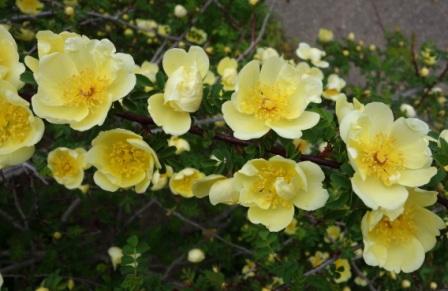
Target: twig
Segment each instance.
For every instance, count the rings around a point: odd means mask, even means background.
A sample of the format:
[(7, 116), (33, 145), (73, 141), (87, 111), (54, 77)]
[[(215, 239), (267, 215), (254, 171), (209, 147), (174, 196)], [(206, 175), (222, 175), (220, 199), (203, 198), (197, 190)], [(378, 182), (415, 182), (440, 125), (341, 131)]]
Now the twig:
[[(155, 125), (154, 121), (150, 118), (145, 116), (139, 115), (129, 112), (119, 112), (115, 114), (122, 118), (132, 121), (136, 122), (144, 126)], [(320, 165), (326, 166), (332, 168), (339, 168), (340, 165), (337, 161), (325, 159), (317, 156), (309, 155), (301, 155), (299, 160), (307, 161), (311, 161)], [(256, 143), (250, 141), (240, 140), (232, 136), (224, 134), (216, 133), (214, 134), (213, 139), (222, 141), (241, 146), (246, 146), (255, 145)], [(201, 136), (205, 135), (205, 131), (201, 128), (197, 126), (192, 126), (189, 131), (190, 133)], [(286, 153), (284, 149), (278, 147), (274, 147), (269, 150), (273, 154), (280, 155), (284, 156)]]
[(54, 15), (55, 14), (51, 11), (44, 11), (46, 12), (42, 12), (35, 15), (22, 15), (14, 16), (10, 18), (7, 18), (0, 20), (0, 23), (4, 23), (20, 21), (29, 20), (33, 20), (38, 18), (49, 17)]
[(133, 215), (125, 222), (124, 227), (125, 227), (132, 223), (136, 218), (140, 216), (155, 203), (154, 198), (152, 199), (142, 207)]
[(182, 255), (175, 259), (167, 268), (164, 273), (162, 277), (162, 280), (166, 280), (170, 274), (172, 270), (184, 260), (185, 256), (183, 253)]
[(373, 291), (377, 291), (377, 290), (373, 285), (371, 281), (365, 276), (356, 264), (354, 260), (351, 260), (351, 264), (353, 268), (357, 275), (366, 281), (370, 290)]
[(375, 2), (374, 0), (369, 0), (370, 3), (373, 8), (377, 22), (380, 27), (380, 29), (382, 30), (383, 36), (386, 32), (386, 30), (384, 25), (382, 19)]
[(24, 228), (26, 229), (30, 229), (29, 228), (28, 220), (21, 206), (15, 187), (12, 187), (12, 190), (14, 201), (17, 211), (19, 214), (24, 224)]
[(416, 38), (415, 33), (413, 33), (411, 39), (411, 60), (414, 67), (415, 73), (418, 76), (420, 76), (419, 71), (418, 62), (417, 64), (416, 46)]
[(328, 266), (332, 264), (335, 260), (339, 258), (339, 254), (337, 254), (332, 257), (323, 262), (323, 263), (315, 268), (308, 271), (304, 273), (304, 276), (309, 276), (314, 275), (320, 272)]
[(10, 271), (11, 271), (32, 265), (37, 262), (40, 261), (43, 257), (43, 255), (35, 258), (34, 258), (18, 263), (5, 267), (0, 269), (0, 273), (6, 273)]
[(0, 216), (1, 216), (7, 220), (16, 228), (22, 231), (26, 230), (24, 228), (24, 227), (14, 220), (14, 218), (4, 211), (0, 209)]
[(72, 202), (66, 210), (61, 217), (61, 223), (66, 223), (68, 219), (74, 210), (80, 205), (81, 201), (81, 200), (78, 196), (76, 199), (72, 201)]
[(241, 54), (238, 56), (237, 61), (240, 61), (253, 52), (258, 44), (262, 39), (265, 33), (267, 26), (268, 23), (271, 16), (277, 0), (273, 0), (271, 5), (267, 14), (266, 14), (259, 32), (255, 40), (251, 42), (250, 46)]
[[(170, 210), (165, 208), (156, 198), (154, 203), (164, 210), (169, 214), (171, 214), (175, 216), (179, 219), (188, 224), (200, 230), (204, 233), (211, 231), (198, 223), (187, 218), (182, 215), (174, 210)], [(227, 240), (215, 233), (213, 233), (213, 237), (219, 241), (246, 254), (250, 255), (254, 255), (252, 251), (244, 247), (231, 242)]]
[(49, 184), (44, 177), (40, 175), (34, 166), (27, 162), (23, 163), (22, 166), (26, 169), (30, 170), (36, 178), (37, 177), (43, 184), (47, 185)]

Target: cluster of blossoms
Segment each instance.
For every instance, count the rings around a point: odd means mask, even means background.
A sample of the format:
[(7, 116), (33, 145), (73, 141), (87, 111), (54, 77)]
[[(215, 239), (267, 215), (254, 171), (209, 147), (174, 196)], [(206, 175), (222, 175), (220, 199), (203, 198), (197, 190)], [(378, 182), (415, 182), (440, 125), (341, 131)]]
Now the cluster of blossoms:
[[(363, 255), (367, 264), (381, 267), (394, 272), (411, 272), (421, 267), (426, 252), (433, 248), (444, 222), (427, 208), (436, 202), (436, 193), (417, 188), (426, 185), (436, 173), (429, 148), (428, 125), (415, 118), (394, 119), (391, 109), (383, 103), (360, 104), (356, 99), (351, 104), (342, 90), (347, 83), (335, 74), (330, 75), (324, 88), (322, 68), (327, 68), (330, 64), (322, 59), (326, 53), (301, 42), (296, 52), (301, 62), (286, 60), (271, 48), (258, 49), (256, 57), (238, 72), (238, 61), (226, 57), (219, 62), (217, 69), (224, 91), (232, 91), (231, 99), (223, 103), (221, 108), (223, 119), (240, 141), (261, 138), (272, 130), (280, 137), (293, 140), (299, 146), (305, 147), (301, 139), (303, 132), (317, 125), (320, 119), (319, 114), (310, 110), (308, 105), (322, 102), (322, 97), (335, 102), (341, 140), (346, 144), (349, 161), (355, 172), (351, 180), (353, 190), (370, 210), (365, 215), (361, 223), (364, 245)], [(237, 204), (247, 208), (247, 217), (253, 224), (261, 224), (273, 232), (282, 230), (293, 232), (297, 222), (294, 217), (297, 208), (304, 211), (312, 211), (323, 207), (330, 196), (324, 187), (325, 174), (317, 164), (307, 161), (298, 162), (278, 156), (250, 160), (230, 177), (214, 174), (208, 176), (196, 169), (189, 167), (175, 173), (168, 164), (163, 171), (156, 153), (142, 136), (125, 129), (119, 128), (100, 132), (92, 142), (90, 150), (57, 148), (48, 153), (48, 166), (57, 182), (70, 189), (82, 188), (85, 169), (95, 167), (94, 181), (101, 189), (112, 192), (122, 189), (132, 189), (138, 193), (145, 193), (152, 183), (151, 191), (159, 190), (168, 185), (173, 194), (185, 197), (209, 198), (211, 204)], [(0, 168), (21, 163), (29, 159), (34, 154), (34, 146), (42, 137), (44, 130), (43, 119), (50, 123), (65, 124), (78, 131), (86, 131), (104, 123), (114, 102), (120, 102), (134, 89), (137, 73), (154, 82), (159, 69), (156, 64), (145, 62), (138, 68), (130, 55), (117, 52), (110, 40), (95, 40), (70, 32), (55, 33), (45, 30), (36, 34), (38, 58), (26, 57), (25, 62), (34, 75), (38, 88), (32, 99), (32, 112), (27, 101), (18, 96), (17, 91), (22, 85), (19, 78), (26, 68), (20, 63), (15, 41), (6, 29), (0, 28)], [(163, 92), (149, 96), (147, 110), (153, 121), (166, 133), (172, 135), (168, 144), (176, 147), (176, 154), (190, 150), (188, 142), (179, 137), (191, 129), (192, 115), (200, 109), (203, 97), (204, 84), (213, 84), (216, 80), (211, 73), (208, 56), (201, 47), (193, 46), (187, 51), (177, 48), (168, 50), (163, 56), (162, 67), (168, 78)], [(345, 270), (344, 279), (349, 275), (348, 260), (340, 259), (335, 264)], [(330, 41), (333, 37), (323, 30), (322, 41)], [(186, 12), (177, 6), (177, 17), (184, 17)], [(153, 24), (140, 21), (137, 25), (151, 28)], [(329, 239), (338, 239), (329, 231)]]

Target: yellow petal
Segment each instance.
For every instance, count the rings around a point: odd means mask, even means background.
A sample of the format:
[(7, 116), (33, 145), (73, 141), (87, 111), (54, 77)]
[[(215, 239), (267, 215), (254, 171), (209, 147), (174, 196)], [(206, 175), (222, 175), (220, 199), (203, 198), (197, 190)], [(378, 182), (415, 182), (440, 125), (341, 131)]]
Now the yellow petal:
[(426, 168), (411, 170), (406, 170), (400, 171), (400, 176), (398, 182), (399, 184), (410, 187), (415, 187), (422, 186), (428, 183), (431, 179), (437, 173), (437, 169), (434, 167), (429, 167), (431, 168)]
[(320, 118), (319, 114), (313, 112), (305, 111), (302, 115), (297, 118), (292, 120), (282, 119), (278, 121), (271, 121), (266, 124), (271, 127), (276, 133), (282, 137), (291, 139), (300, 138), (302, 135), (302, 131), (314, 127), (318, 123)]
[(113, 192), (117, 191), (119, 187), (113, 184), (105, 175), (98, 171), (96, 171), (94, 175), (94, 179), (95, 183), (96, 184), (101, 188), (106, 191)]
[(166, 74), (169, 76), (181, 66), (185, 64), (187, 56), (187, 53), (182, 49), (174, 48), (169, 50), (164, 54), (162, 64), (163, 62), (163, 68)]
[(266, 134), (270, 129), (262, 122), (261, 122), (251, 115), (244, 114), (237, 111), (233, 105), (231, 101), (226, 101), (222, 106), (222, 111), (224, 119), (229, 127), (234, 131), (234, 137), (244, 140), (259, 138)]
[(285, 228), (289, 225), (293, 219), (294, 215), (294, 207), (291, 203), (291, 206), (286, 208), (280, 207), (276, 209), (272, 209), (266, 210), (259, 208), (255, 206), (249, 208), (248, 213), (248, 218), (252, 223), (257, 224), (262, 224), (268, 228), (272, 232), (276, 232), (280, 231)]
[(218, 175), (212, 174), (194, 182), (192, 187), (193, 191), (193, 195), (196, 197), (201, 198), (208, 196), (210, 192), (211, 187), (217, 182), (221, 180), (226, 179), (226, 177), (222, 175)]
[(211, 204), (214, 205), (221, 203), (231, 205), (238, 203), (239, 197), (239, 193), (237, 189), (235, 189), (233, 182), (235, 181), (231, 178), (225, 179), (218, 181), (210, 187), (209, 199)]
[(156, 94), (151, 96), (148, 100), (148, 111), (154, 121), (157, 125), (162, 127), (165, 132), (172, 135), (181, 135), (185, 133), (190, 129), (191, 125), (191, 119), (189, 113), (186, 112), (176, 111), (169, 106), (168, 104), (164, 104), (164, 99), (163, 94)]
[(408, 197), (408, 191), (404, 186), (398, 185), (385, 186), (382, 182), (373, 177), (367, 177), (364, 181), (356, 172), (351, 181), (353, 190), (363, 201), (367, 206), (373, 209), (380, 207), (391, 210), (395, 209), (403, 205)]
[(23, 147), (13, 152), (8, 154), (0, 155), (0, 169), (4, 168), (4, 167), (16, 165), (24, 162), (31, 158), (34, 153), (34, 149), (35, 150), (34, 146), (29, 146), (31, 147)]

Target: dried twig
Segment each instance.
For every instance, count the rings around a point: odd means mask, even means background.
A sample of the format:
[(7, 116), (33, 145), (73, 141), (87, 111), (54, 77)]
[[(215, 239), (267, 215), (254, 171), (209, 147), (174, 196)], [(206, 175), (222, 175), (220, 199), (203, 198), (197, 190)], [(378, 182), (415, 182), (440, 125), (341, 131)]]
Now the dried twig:
[(72, 201), (72, 202), (66, 210), (61, 217), (61, 223), (65, 223), (69, 220), (68, 219), (75, 209), (80, 205), (81, 201), (81, 200), (78, 196), (76, 199)]

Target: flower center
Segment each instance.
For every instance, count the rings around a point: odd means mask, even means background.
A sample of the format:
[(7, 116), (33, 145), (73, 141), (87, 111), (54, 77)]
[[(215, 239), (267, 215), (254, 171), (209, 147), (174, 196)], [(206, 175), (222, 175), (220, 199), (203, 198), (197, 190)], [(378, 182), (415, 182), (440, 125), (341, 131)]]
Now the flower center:
[(414, 235), (416, 228), (414, 217), (414, 211), (411, 207), (406, 207), (402, 214), (392, 221), (386, 216), (383, 217), (381, 221), (377, 224), (371, 232), (372, 235), (384, 241), (388, 244), (393, 243), (406, 241), (410, 236)]
[(286, 84), (279, 84), (277, 83), (273, 85), (259, 84), (249, 94), (250, 98), (242, 102), (241, 108), (244, 114), (254, 114), (256, 118), (266, 121), (275, 121), (281, 119), (287, 111), (289, 105), (288, 98), (292, 93), (291, 86), (287, 86)]
[(68, 86), (64, 91), (64, 96), (71, 106), (86, 106), (90, 108), (97, 106), (107, 101), (107, 89), (110, 83), (109, 79), (103, 76), (99, 75), (94, 72), (86, 70), (81, 72), (78, 74), (71, 77), (67, 82)]
[(7, 144), (14, 144), (23, 142), (29, 134), (31, 130), (31, 126), (29, 120), (30, 115), (26, 108), (22, 106), (12, 104), (8, 102), (0, 100), (0, 146)]
[(274, 165), (270, 164), (266, 164), (258, 167), (259, 174), (255, 182), (252, 187), (253, 187), (252, 191), (262, 196), (262, 201), (260, 207), (267, 209), (273, 209), (285, 207), (289, 206), (291, 202), (279, 196), (275, 188), (275, 183), (279, 178), (283, 178), (285, 182), (290, 183), (294, 175), (294, 168), (286, 168), (283, 166)]
[(55, 177), (61, 178), (69, 176), (73, 176), (76, 175), (77, 169), (76, 165), (76, 161), (69, 153), (65, 152), (62, 152), (57, 154), (54, 158), (51, 163), (52, 168), (52, 172)]
[(358, 143), (357, 148), (359, 151), (359, 155), (358, 160), (363, 168), (366, 169), (369, 174), (374, 176), (381, 180), (386, 185), (391, 185), (396, 178), (399, 171), (403, 169), (404, 159), (403, 154), (398, 150), (394, 139), (383, 134), (377, 134), (374, 139), (365, 140)]
[(119, 173), (120, 176), (124, 178), (130, 178), (143, 171), (145, 171), (149, 168), (150, 160), (150, 156), (147, 152), (132, 145), (128, 143), (123, 141), (118, 142), (113, 144), (109, 153), (108, 156), (109, 165), (114, 173)]

